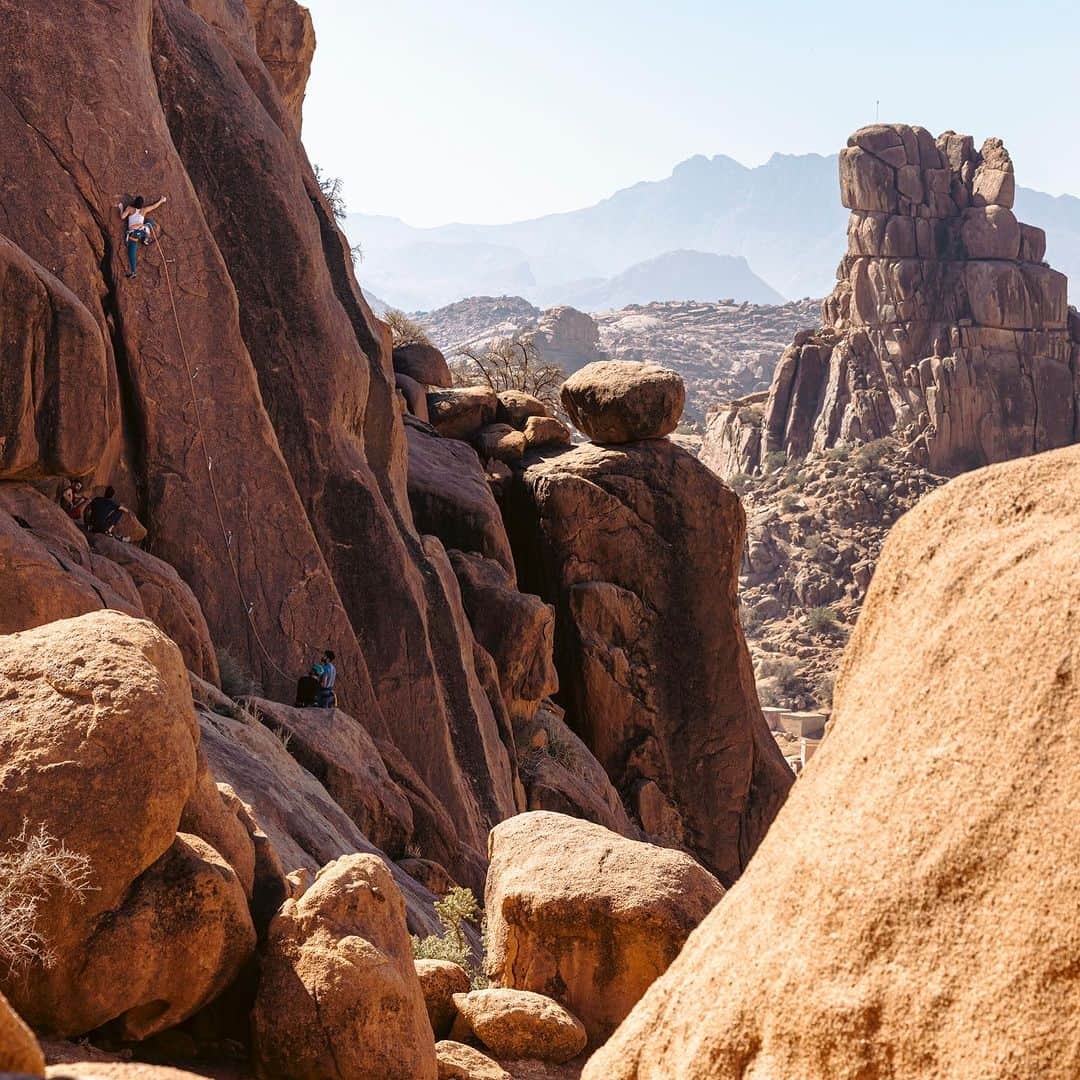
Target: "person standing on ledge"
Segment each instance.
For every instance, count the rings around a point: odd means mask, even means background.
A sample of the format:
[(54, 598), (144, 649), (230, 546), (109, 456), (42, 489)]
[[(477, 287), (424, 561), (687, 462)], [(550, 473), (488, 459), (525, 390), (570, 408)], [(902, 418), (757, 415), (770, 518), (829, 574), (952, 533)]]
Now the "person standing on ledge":
[(319, 686), (315, 698), (315, 706), (321, 708), (334, 708), (336, 704), (336, 696), (334, 690), (336, 679), (336, 668), (334, 664), (335, 654), (328, 650), (323, 653), (322, 661), (313, 667), (313, 673), (318, 679)]
[(148, 244), (154, 241), (155, 222), (147, 216), (168, 201), (166, 195), (150, 206), (146, 208), (142, 195), (137, 195), (126, 206), (123, 201), (118, 206), (122, 218), (126, 223), (125, 238), (129, 263), (129, 271), (125, 277), (131, 279), (136, 278), (138, 243)]

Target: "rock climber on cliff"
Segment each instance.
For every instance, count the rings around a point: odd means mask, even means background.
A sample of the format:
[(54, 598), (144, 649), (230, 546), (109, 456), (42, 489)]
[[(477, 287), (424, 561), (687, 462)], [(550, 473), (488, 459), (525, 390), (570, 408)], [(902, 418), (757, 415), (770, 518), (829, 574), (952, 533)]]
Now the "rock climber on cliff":
[(129, 263), (129, 272), (125, 276), (130, 279), (136, 278), (138, 243), (149, 244), (154, 241), (155, 222), (148, 215), (168, 201), (166, 195), (150, 206), (145, 206), (145, 200), (140, 194), (131, 199), (121, 202), (118, 206), (122, 219), (126, 222), (125, 239)]

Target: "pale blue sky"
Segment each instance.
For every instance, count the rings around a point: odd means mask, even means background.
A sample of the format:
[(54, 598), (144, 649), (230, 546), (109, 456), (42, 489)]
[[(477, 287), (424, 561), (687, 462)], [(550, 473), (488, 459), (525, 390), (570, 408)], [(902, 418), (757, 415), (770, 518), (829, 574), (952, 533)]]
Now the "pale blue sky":
[(752, 166), (775, 152), (835, 152), (853, 129), (874, 120), (875, 99), (881, 99), (881, 119), (902, 121), (1004, 139), (1016, 164), (1019, 183), (1053, 193), (1080, 193), (1080, 142), (1075, 127), (1080, 71), (1076, 58), (1078, 21), (1071, 4), (1052, 0), (908, 3), (668, 0), (664, 3), (629, 0), (465, 0), (454, 4), (427, 0), (309, 0), (319, 43), (305, 108), (304, 141), (313, 160), (344, 180), (349, 210), (396, 215), (415, 225), (503, 222), (588, 205), (637, 180), (661, 178), (690, 155), (723, 153)]

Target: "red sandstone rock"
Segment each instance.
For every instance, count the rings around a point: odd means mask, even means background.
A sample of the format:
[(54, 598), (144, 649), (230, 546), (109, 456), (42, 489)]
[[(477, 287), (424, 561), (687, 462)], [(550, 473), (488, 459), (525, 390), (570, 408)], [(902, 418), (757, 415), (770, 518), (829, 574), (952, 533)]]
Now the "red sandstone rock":
[[(982, 470), (948, 483), (904, 516), (892, 530), (843, 663), (829, 732), (740, 883), (704, 922), (672, 965), (584, 1070), (586, 1080), (650, 1080), (657, 1077), (705, 1077), (736, 1080), (755, 1075), (784, 1080), (831, 1080), (843, 1076), (1040, 1077), (1068, 1080), (1080, 1065), (1075, 1025), (1078, 989), (1075, 971), (1061, 959), (1076, 952), (1080, 867), (1074, 857), (1080, 726), (1080, 607), (1076, 568), (1080, 563), (1080, 448), (1070, 448)], [(989, 740), (994, 754), (972, 752)]]
[(8, 689), (0, 706), (0, 837), (17, 837), (25, 821), (33, 832), (42, 827), (87, 862), (87, 891), (80, 899), (61, 889), (49, 894), (41, 908), (36, 928), (57, 958), (52, 968), (35, 959), (26, 971), (4, 971), (1, 985), (21, 1015), (42, 1031), (79, 1035), (112, 1021), (121, 1036), (138, 1039), (181, 1022), (226, 988), (253, 952), (255, 936), (243, 888), (232, 867), (205, 840), (176, 832), (195, 787), (198, 734), (187, 677), (178, 649), (148, 622), (112, 612), (101, 612), (0, 639), (0, 679)]
[(595, 442), (613, 444), (663, 437), (673, 431), (679, 422), (685, 400), (685, 388), (681, 377), (674, 372), (654, 364), (625, 361), (599, 361), (587, 365), (569, 377), (563, 385), (560, 394), (563, 405), (575, 426)]
[(390, 778), (373, 740), (360, 723), (340, 710), (316, 708), (299, 709), (252, 697), (244, 702), (281, 741), (291, 756), (324, 786), (337, 803), (353, 820), (370, 842), (392, 858), (402, 855), (413, 834), (412, 810), (404, 794)]
[(682, 817), (684, 843), (727, 885), (736, 879), (777, 811), (793, 779), (761, 716), (745, 641), (737, 618), (737, 576), (746, 523), (737, 497), (691, 455), (665, 440), (607, 448), (587, 444), (554, 456), (529, 458), (508, 504), (508, 520), (521, 574), (521, 586), (554, 604), (556, 612), (556, 661), (567, 722), (604, 766), (617, 789), (628, 794), (637, 780), (653, 780)]
[(428, 408), (432, 424), (442, 436), (452, 438), (470, 438), (482, 427), (494, 420), (498, 402), (495, 392), (485, 386), (449, 389), (428, 394)]
[(396, 373), (405, 375), (421, 385), (435, 387), (448, 388), (453, 386), (453, 378), (444, 356), (438, 348), (429, 344), (415, 342), (393, 348), (393, 366)]
[(0, 234), (0, 309), (4, 314), (4, 335), (0, 353), (0, 365), (4, 372), (4, 391), (0, 399), (0, 430), (5, 434), (0, 447), (0, 479), (57, 475), (82, 475), (95, 467), (116, 422), (115, 381), (107, 364), (101, 329), (71, 289), (5, 237)]
[(192, 591), (171, 565), (135, 546), (101, 534), (89, 537), (93, 551), (106, 557), (126, 571), (134, 583), (146, 614), (178, 645), (189, 669), (216, 686), (221, 679), (213, 642), (199, 603)]
[[(675, 959), (689, 935), (725, 894), (717, 880), (686, 854), (624, 839), (599, 826), (550, 813), (526, 813), (503, 823), (491, 833), (492, 862), (486, 897), (489, 975), (501, 985), (553, 996), (583, 1022), (592, 1047), (605, 1041), (654, 981)], [(505, 1052), (500, 1057), (545, 1055)], [(483, 1032), (473, 1024), (477, 1034), (487, 1042)]]
[(321, 870), (310, 889), (298, 900), (288, 900), (271, 925), (252, 1018), (253, 1051), (259, 1076), (295, 1080), (345, 1080), (375, 1076), (393, 1080), (435, 1080), (437, 1073), (434, 1042), (406, 928), (405, 905), (385, 865), (376, 856), (359, 854), (338, 859)]

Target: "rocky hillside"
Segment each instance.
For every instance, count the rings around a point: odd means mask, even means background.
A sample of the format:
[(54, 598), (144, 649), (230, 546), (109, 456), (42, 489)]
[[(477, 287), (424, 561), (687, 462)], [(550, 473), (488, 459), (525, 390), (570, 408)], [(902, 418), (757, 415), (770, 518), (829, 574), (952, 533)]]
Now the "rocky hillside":
[(463, 348), (479, 348), (494, 337), (531, 338), (545, 360), (558, 362), (570, 373), (601, 356), (654, 361), (680, 373), (687, 386), (686, 422), (703, 427), (707, 411), (723, 400), (767, 389), (780, 354), (796, 332), (813, 324), (818, 318), (818, 304), (808, 300), (773, 306), (727, 301), (708, 303), (688, 301), (635, 305), (590, 316), (571, 308), (538, 309), (519, 297), (472, 297), (417, 318), (448, 356)]

